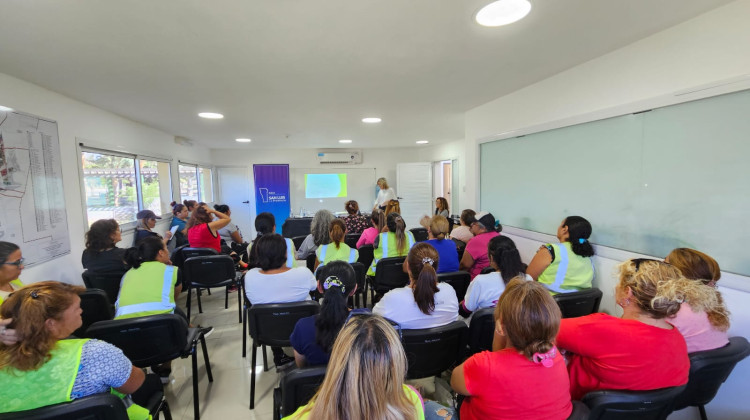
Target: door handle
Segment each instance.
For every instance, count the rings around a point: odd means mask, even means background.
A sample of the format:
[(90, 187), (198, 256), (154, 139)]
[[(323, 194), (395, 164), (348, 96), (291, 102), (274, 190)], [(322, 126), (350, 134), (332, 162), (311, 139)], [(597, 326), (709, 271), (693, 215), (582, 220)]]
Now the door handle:
[(249, 204), (249, 201), (244, 201), (241, 203), (245, 204)]

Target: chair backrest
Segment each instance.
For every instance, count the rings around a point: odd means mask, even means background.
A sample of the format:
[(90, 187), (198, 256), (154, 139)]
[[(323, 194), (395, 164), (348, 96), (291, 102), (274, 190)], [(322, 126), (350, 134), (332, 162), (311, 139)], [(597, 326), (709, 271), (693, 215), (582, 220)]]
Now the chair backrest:
[(582, 402), (588, 406), (590, 410), (589, 420), (664, 420), (673, 411), (676, 397), (685, 389), (685, 385), (681, 386), (665, 388), (648, 391), (625, 391), (605, 390), (590, 392), (583, 397)]
[(677, 410), (690, 406), (706, 405), (715, 397), (721, 385), (727, 378), (738, 362), (750, 355), (750, 345), (745, 337), (738, 336), (729, 338), (729, 344), (717, 349), (691, 353), (689, 357), (691, 363), (687, 388), (678, 396), (675, 408)]
[(372, 244), (366, 245), (361, 246), (358, 250), (359, 255), (358, 262), (362, 263), (365, 267), (369, 269), (374, 259), (374, 248)]
[(261, 304), (253, 305), (249, 308), (248, 315), (248, 319), (250, 335), (255, 340), (256, 344), (261, 344), (281, 347), (290, 345), (289, 338), (298, 320), (305, 317), (317, 314), (321, 308), (316, 301), (303, 301), (301, 302), (270, 304)]
[(491, 351), (495, 328), (494, 313), (495, 308), (486, 308), (475, 311), (472, 316), (469, 327), (469, 351), (470, 355), (486, 350)]
[(235, 265), (233, 259), (227, 255), (205, 255), (187, 258), (184, 262), (184, 281), (194, 287), (210, 287), (235, 280)]
[(572, 401), (573, 409), (571, 413), (566, 420), (589, 420), (590, 411), (588, 407), (580, 401)]
[(114, 305), (118, 297), (122, 278), (125, 273), (97, 273), (86, 269), (82, 274), (83, 281), (87, 288), (94, 289), (99, 289), (104, 291), (110, 304)]
[(112, 320), (114, 316), (114, 309), (108, 300), (106, 293), (100, 289), (89, 289), (79, 294), (81, 300), (80, 305), (82, 311), (81, 315), (82, 321), (82, 326), (76, 330), (73, 334), (77, 337), (83, 338), (89, 326), (100, 321)]
[(172, 255), (171, 260), (174, 265), (181, 269), (185, 268), (184, 267), (184, 262), (189, 258), (193, 257), (213, 255), (217, 255), (218, 253), (215, 249), (209, 248), (194, 248), (187, 246), (176, 248)]
[(379, 260), (376, 266), (376, 273), (373, 284), (374, 290), (379, 293), (384, 293), (393, 289), (406, 286), (409, 282), (409, 275), (403, 271), (403, 264), (405, 260), (405, 257), (391, 257), (389, 258), (383, 258)]
[(553, 296), (561, 310), (563, 318), (570, 318), (583, 316), (598, 312), (599, 307), (602, 297), (602, 292), (597, 288), (592, 288), (581, 291), (568, 293), (560, 293)]
[(114, 345), (122, 350), (136, 367), (147, 367), (181, 357), (187, 347), (187, 322), (181, 316), (173, 314), (162, 314), (149, 316), (98, 322), (90, 326), (86, 333), (87, 337), (99, 339)]
[(344, 241), (350, 248), (355, 249), (357, 241), (361, 238), (361, 233), (349, 233), (345, 235), (345, 239)]
[(306, 404), (314, 394), (322, 383), (324, 379), (327, 367), (324, 365), (295, 369), (282, 376), (280, 383), (281, 391), (281, 412), (282, 416), (289, 416), (300, 407)]
[(459, 262), (461, 260), (466, 247), (466, 243), (460, 240), (453, 238), (452, 239), (452, 240), (456, 245), (457, 250), (459, 258)]
[(125, 406), (118, 396), (107, 393), (101, 393), (78, 399), (66, 403), (62, 403), (25, 411), (6, 413), (0, 413), (0, 420), (18, 420), (22, 419), (27, 420), (129, 420)]
[(471, 280), (470, 274), (465, 271), (454, 271), (456, 272), (438, 273), (438, 282), (444, 282), (449, 284), (454, 288), (459, 302), (463, 301), (467, 290)]
[(292, 238), (291, 238), (296, 250), (300, 250), (299, 249), (304, 241), (306, 239), (307, 235), (302, 235), (304, 236), (296, 236)]
[(361, 262), (355, 262), (350, 264), (353, 268), (356, 276), (357, 292), (364, 292), (366, 272), (369, 267), (364, 266)]
[(443, 326), (424, 329), (402, 330), (402, 342), (408, 361), (407, 379), (415, 379), (438, 375), (462, 361), (468, 333), (468, 328), (463, 321), (455, 321)]
[(317, 258), (316, 254), (312, 254), (308, 255), (306, 259), (306, 267), (312, 272), (316, 271), (315, 270), (315, 262)]
[(414, 228), (410, 229), (410, 231), (413, 235), (416, 242), (418, 242), (427, 241), (429, 237), (427, 229), (423, 227), (418, 227), (420, 228)]

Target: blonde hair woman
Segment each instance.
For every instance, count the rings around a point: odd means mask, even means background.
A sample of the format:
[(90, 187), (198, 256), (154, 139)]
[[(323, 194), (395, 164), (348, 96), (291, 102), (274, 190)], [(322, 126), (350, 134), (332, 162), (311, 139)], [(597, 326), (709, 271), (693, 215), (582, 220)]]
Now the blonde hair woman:
[(376, 199), (374, 203), (373, 210), (378, 209), (385, 211), (390, 202), (397, 199), (396, 193), (393, 189), (389, 187), (387, 180), (383, 176), (377, 180), (377, 185), (379, 189)]
[(367, 420), (413, 420), (424, 419), (424, 408), (419, 394), (412, 388), (404, 384), (407, 365), (407, 359), (398, 335), (392, 326), (383, 317), (367, 314), (360, 314), (352, 317), (344, 326), (335, 341), (324, 381), (318, 391), (307, 404), (286, 419)]

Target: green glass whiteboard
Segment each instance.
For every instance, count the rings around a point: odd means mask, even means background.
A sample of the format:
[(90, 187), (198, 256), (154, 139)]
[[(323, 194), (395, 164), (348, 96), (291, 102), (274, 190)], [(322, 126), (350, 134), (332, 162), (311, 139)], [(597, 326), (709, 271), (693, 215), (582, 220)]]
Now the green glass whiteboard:
[(676, 105), (532, 134), (520, 137), (489, 142), (480, 145), (480, 208), (491, 212), (505, 225), (554, 235), (561, 220), (568, 215), (585, 216), (593, 225), (592, 242), (606, 246), (661, 257), (676, 247), (689, 247), (703, 251), (716, 258), (723, 270), (750, 276), (750, 255), (745, 244), (750, 234), (750, 91), (743, 91)]

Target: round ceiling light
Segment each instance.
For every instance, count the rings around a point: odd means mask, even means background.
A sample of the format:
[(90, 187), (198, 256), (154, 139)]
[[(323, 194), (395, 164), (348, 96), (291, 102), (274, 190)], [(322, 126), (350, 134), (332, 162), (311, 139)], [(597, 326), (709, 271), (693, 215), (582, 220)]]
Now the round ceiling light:
[(362, 122), (367, 123), (379, 123), (383, 120), (381, 118), (375, 117), (367, 117), (362, 119)]
[(346, 144), (352, 143), (352, 140), (348, 139), (342, 139), (338, 141), (339, 143)]
[(531, 3), (527, 0), (498, 0), (487, 5), (478, 11), (475, 17), (476, 22), (483, 26), (494, 27), (510, 24), (522, 19), (531, 11)]
[(199, 117), (209, 119), (223, 119), (224, 117), (225, 116), (219, 113), (207, 112), (202, 112), (198, 114)]
[(430, 142), (427, 140), (419, 140), (415, 142), (418, 144), (427, 144)]
[(238, 138), (237, 137), (236, 142), (244, 143), (248, 143), (252, 141), (250, 138)]

